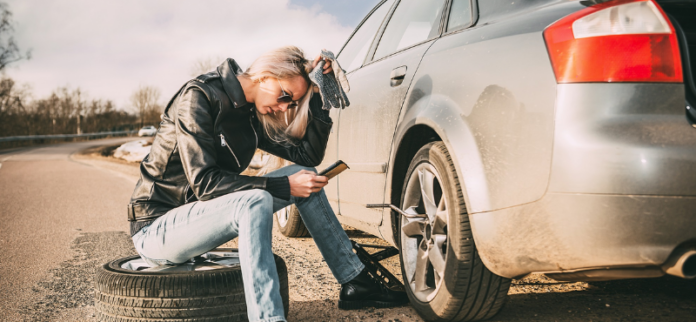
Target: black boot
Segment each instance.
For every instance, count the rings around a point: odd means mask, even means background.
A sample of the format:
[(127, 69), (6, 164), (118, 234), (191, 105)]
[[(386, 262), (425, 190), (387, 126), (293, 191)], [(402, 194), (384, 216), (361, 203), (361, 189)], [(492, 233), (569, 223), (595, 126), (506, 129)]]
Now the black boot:
[(342, 284), (340, 294), (338, 305), (339, 309), (349, 310), (354, 309), (360, 309), (366, 307), (384, 308), (391, 307), (400, 306), (408, 303), (408, 298), (405, 292), (395, 291), (389, 289), (383, 286), (379, 282), (375, 280), (367, 273), (367, 269), (363, 269), (361, 273), (349, 282)]

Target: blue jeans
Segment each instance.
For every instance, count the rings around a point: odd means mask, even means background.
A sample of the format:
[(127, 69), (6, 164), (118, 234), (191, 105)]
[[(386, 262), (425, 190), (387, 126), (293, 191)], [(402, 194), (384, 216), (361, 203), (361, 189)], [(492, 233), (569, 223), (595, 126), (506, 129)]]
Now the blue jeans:
[[(306, 226), (338, 283), (343, 284), (357, 276), (364, 266), (353, 252), (351, 244), (330, 206), (323, 190), (312, 194), (307, 198), (293, 197), (288, 201), (272, 197), (267, 191), (256, 189), (231, 193), (211, 200), (193, 202), (171, 210), (140, 230), (133, 238), (136, 250), (150, 265), (171, 265), (184, 262), (238, 237), (239, 252), (249, 321), (285, 321), (278, 276), (272, 251), (273, 213), (293, 203), (295, 203)], [(316, 172), (313, 168), (291, 165), (267, 174), (267, 177), (288, 176), (304, 169)]]

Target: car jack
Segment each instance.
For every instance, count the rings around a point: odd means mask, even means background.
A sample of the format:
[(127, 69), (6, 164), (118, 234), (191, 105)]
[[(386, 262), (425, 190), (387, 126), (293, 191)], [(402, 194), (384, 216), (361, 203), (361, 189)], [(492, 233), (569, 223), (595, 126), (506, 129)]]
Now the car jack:
[[(360, 244), (352, 240), (351, 241), (352, 245), (358, 257), (372, 276), (376, 280), (385, 287), (394, 291), (405, 291), (404, 286), (396, 277), (379, 263), (379, 261), (392, 257), (399, 254), (398, 248), (388, 246)], [(370, 255), (364, 248), (381, 248), (382, 250)]]
[[(399, 254), (399, 250), (397, 248), (389, 246), (373, 245), (359, 244), (351, 239), (351, 241), (353, 248), (361, 261), (366, 267), (369, 273), (384, 286), (395, 291), (405, 291), (404, 286), (398, 278), (397, 278), (379, 263), (381, 261)], [(416, 213), (414, 209), (410, 209), (405, 212), (393, 205), (389, 204), (367, 204), (366, 208), (390, 208), (398, 212), (403, 216), (410, 218), (423, 218), (427, 215), (420, 215)], [(382, 250), (372, 254), (368, 253), (364, 248), (377, 248)]]

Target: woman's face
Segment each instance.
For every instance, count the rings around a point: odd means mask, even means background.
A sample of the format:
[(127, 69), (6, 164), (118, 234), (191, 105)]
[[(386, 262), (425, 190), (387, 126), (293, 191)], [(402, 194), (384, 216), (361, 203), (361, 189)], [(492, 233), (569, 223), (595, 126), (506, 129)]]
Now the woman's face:
[[(308, 89), (308, 85), (303, 77), (299, 76), (279, 80), (272, 77), (265, 78), (262, 82), (259, 83), (256, 97), (254, 102), (257, 109), (260, 114), (265, 114), (277, 112), (283, 112), (287, 110), (290, 105), (300, 100), (306, 93)], [(290, 96), (292, 97), (293, 102), (289, 103), (278, 103), (278, 97), (283, 96), (283, 90)]]

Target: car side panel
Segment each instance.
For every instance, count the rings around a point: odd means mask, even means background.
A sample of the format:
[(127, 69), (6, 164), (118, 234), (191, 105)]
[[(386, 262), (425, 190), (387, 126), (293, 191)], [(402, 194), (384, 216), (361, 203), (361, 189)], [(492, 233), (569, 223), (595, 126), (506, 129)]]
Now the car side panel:
[[(406, 99), (394, 140), (389, 166), (387, 193), (398, 201), (401, 191), (391, 190), (400, 176), (392, 171), (400, 164), (411, 160), (396, 159), (400, 146), (408, 145), (401, 141), (411, 128), (422, 125), (431, 127), (446, 145), (455, 163), (469, 213), (489, 211), (532, 202), (542, 197), (547, 189), (549, 179), (553, 144), (554, 107), (557, 86), (542, 34), (546, 26), (579, 8), (578, 3), (564, 3), (559, 5), (540, 7), (498, 23), (481, 24), (463, 31), (442, 36), (425, 55)], [(385, 239), (395, 244), (392, 227), (394, 218), (386, 215), (380, 230)]]
[[(338, 124), (339, 117), (341, 110), (339, 109), (330, 109), (330, 116), (334, 123), (328, 140), (324, 158), (319, 166), (317, 166), (317, 171), (321, 171), (335, 162), (338, 158), (338, 146), (337, 142)], [(334, 212), (338, 214), (340, 211), (338, 204), (338, 184), (339, 178), (335, 178), (328, 183), (324, 188), (328, 200)]]
[[(342, 111), (338, 133), (339, 158), (348, 164), (351, 170), (342, 174), (339, 183), (340, 215), (353, 218), (375, 227), (381, 225), (384, 209), (365, 209), (366, 204), (383, 203), (385, 199), (384, 191), (386, 176), (386, 169), (393, 135), (404, 98), (423, 54), (433, 42), (430, 41), (398, 53), (368, 65), (348, 75), (349, 80), (352, 84), (351, 93), (351, 106)], [(390, 86), (390, 72), (399, 67), (406, 67), (406, 76), (399, 86)]]
[(694, 194), (694, 173), (696, 161), (696, 131), (687, 121), (684, 112), (684, 84), (627, 83), (559, 84), (552, 177), (547, 194), (538, 202), (470, 216), (480, 256), (488, 268), (500, 276), (513, 277), (533, 272), (563, 273), (595, 269), (605, 278), (648, 277), (644, 275), (630, 275), (626, 272), (609, 273), (608, 269), (635, 268), (644, 270), (632, 274), (646, 274), (651, 269), (661, 276), (659, 266), (664, 263), (677, 246), (696, 240), (696, 198)]
[[(408, 123), (422, 123), (426, 117), (438, 124), (444, 134), (443, 140), (453, 140), (445, 143), (452, 148), (451, 153), (458, 164), (460, 175), (468, 196), (468, 208), (471, 213), (494, 210), (532, 202), (541, 198), (548, 187), (553, 141), (553, 129), (556, 83), (541, 31), (559, 16), (551, 10), (541, 10), (505, 21), (445, 36), (438, 40), (424, 57), (407, 101), (408, 106), (397, 135), (403, 134)], [(438, 119), (438, 112), (442, 107), (442, 100), (457, 106), (458, 113), (445, 120)], [(428, 106), (413, 120), (405, 118), (417, 116), (407, 110), (417, 106)], [(466, 134), (448, 135), (461, 131), (466, 128)], [(465, 140), (472, 144), (459, 144)]]
[[(532, 12), (543, 6), (552, 5), (563, 2), (569, 2), (569, 0), (524, 0), (520, 1), (510, 0), (478, 0), (478, 6), (480, 14), (479, 25), (492, 23), (508, 19), (512, 16)], [(591, 1), (584, 1), (589, 3)]]

